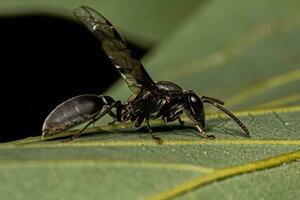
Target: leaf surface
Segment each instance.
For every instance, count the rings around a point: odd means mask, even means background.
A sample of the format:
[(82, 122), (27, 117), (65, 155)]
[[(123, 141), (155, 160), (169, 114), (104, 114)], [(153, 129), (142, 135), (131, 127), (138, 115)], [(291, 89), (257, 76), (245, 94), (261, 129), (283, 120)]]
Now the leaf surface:
[[(184, 188), (184, 193), (189, 194), (178, 197), (186, 199), (209, 195), (216, 198), (224, 191), (219, 188), (217, 194), (213, 192), (216, 187), (229, 188), (225, 193), (230, 196), (247, 191), (249, 199), (254, 199), (256, 195), (251, 196), (249, 192), (259, 190), (261, 185), (257, 184), (247, 187), (243, 186), (240, 193), (232, 187), (232, 183), (242, 185), (260, 174), (260, 176), (273, 177), (264, 180), (264, 191), (276, 196), (281, 194), (279, 190), (274, 190), (272, 184), (281, 181), (281, 177), (289, 173), (289, 169), (295, 173), (299, 173), (298, 162), (291, 165), (287, 164), (300, 158), (300, 136), (299, 132), (300, 120), (300, 107), (294, 107), (285, 109), (258, 111), (252, 111), (237, 113), (251, 131), (252, 137), (246, 139), (234, 123), (223, 115), (208, 115), (208, 130), (217, 136), (217, 140), (208, 140), (200, 138), (196, 130), (173, 125), (162, 128), (157, 120), (152, 124), (156, 125), (154, 132), (164, 140), (164, 145), (157, 145), (150, 137), (146, 130), (134, 131), (129, 124), (112, 127), (90, 128), (88, 133), (72, 142), (64, 142), (57, 140), (42, 143), (41, 137), (30, 138), (0, 145), (0, 165), (1, 171), (0, 176), (1, 186), (0, 193), (3, 198), (11, 197), (16, 198), (30, 199), (35, 198), (43, 194), (47, 194), (46, 199), (65, 197), (76, 199), (87, 197), (91, 199), (103, 198), (118, 199), (122, 198), (139, 199), (147, 199), (167, 192), (173, 188), (177, 189), (174, 197), (182, 194), (177, 187), (188, 182), (208, 177), (212, 178), (204, 187), (200, 184), (195, 187)], [(226, 178), (228, 168), (232, 168), (230, 174), (231, 178), (217, 186), (212, 182), (220, 180), (219, 173)], [(287, 176), (284, 181), (300, 184), (298, 176)], [(250, 164), (253, 168), (248, 175), (236, 176), (242, 173), (250, 172), (242, 166)], [(272, 170), (266, 170), (272, 167), (277, 167)], [(291, 152), (297, 156), (291, 157)], [(276, 158), (281, 155), (284, 159)], [(263, 163), (258, 166), (258, 161)], [(31, 188), (29, 193), (27, 188)]]

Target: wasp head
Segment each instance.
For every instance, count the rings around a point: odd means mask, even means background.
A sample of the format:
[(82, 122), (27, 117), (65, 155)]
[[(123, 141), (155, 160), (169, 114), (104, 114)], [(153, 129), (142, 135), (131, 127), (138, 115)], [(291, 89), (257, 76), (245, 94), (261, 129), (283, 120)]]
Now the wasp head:
[(204, 128), (205, 126), (205, 112), (202, 100), (201, 99), (194, 91), (190, 90), (186, 91), (184, 91), (185, 103), (185, 111), (187, 115), (191, 120), (194, 125), (199, 125)]

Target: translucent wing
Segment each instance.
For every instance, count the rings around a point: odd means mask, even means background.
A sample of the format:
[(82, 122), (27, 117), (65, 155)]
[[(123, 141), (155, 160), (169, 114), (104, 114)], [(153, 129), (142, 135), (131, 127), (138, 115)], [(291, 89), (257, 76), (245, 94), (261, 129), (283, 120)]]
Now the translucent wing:
[(81, 6), (81, 7), (74, 9), (73, 13), (79, 21), (89, 29), (102, 43), (102, 47), (113, 63), (116, 67), (127, 83), (130, 89), (135, 92), (139, 91), (142, 87), (150, 91), (157, 89), (155, 84), (144, 68), (141, 62), (132, 51), (128, 48), (126, 43), (122, 36), (106, 18), (92, 8)]

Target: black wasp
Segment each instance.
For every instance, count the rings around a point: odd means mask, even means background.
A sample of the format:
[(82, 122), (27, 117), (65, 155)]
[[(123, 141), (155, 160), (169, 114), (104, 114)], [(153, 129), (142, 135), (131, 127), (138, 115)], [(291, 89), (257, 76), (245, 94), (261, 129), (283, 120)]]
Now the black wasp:
[(131, 121), (135, 123), (135, 127), (140, 127), (145, 122), (152, 137), (156, 142), (160, 143), (163, 141), (153, 133), (149, 124), (150, 119), (162, 118), (164, 122), (170, 122), (176, 120), (183, 124), (180, 116), (184, 113), (188, 116), (192, 123), (205, 138), (214, 138), (214, 135), (208, 135), (204, 132), (205, 122), (205, 113), (203, 103), (208, 103), (213, 105), (224, 112), (234, 120), (244, 131), (249, 136), (249, 131), (241, 121), (229, 111), (222, 106), (224, 102), (216, 98), (204, 96), (198, 96), (194, 90), (184, 90), (176, 84), (168, 81), (160, 81), (154, 82), (144, 68), (141, 62), (129, 48), (119, 32), (115, 28), (107, 19), (93, 9), (88, 7), (83, 6), (74, 10), (74, 14), (78, 20), (90, 30), (101, 42), (103, 49), (125, 80), (129, 87), (133, 91), (133, 95), (124, 103), (120, 101), (115, 101), (111, 96), (89, 94), (77, 96), (66, 101), (55, 108), (49, 115), (44, 122), (42, 130), (44, 139), (50, 136), (74, 126), (86, 122), (88, 123), (72, 138), (78, 137), (88, 126), (107, 114), (111, 116), (113, 120), (110, 124), (117, 122)]

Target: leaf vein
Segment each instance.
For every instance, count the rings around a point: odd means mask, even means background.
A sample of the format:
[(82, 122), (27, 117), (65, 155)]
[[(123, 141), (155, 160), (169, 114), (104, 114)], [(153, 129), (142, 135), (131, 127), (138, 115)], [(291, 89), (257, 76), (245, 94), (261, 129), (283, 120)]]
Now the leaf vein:
[(83, 159), (85, 160), (78, 159), (74, 159), (70, 160), (64, 159), (66, 160), (0, 160), (0, 168), (4, 168), (8, 167), (10, 168), (14, 167), (16, 168), (31, 167), (39, 165), (48, 166), (70, 166), (74, 167), (78, 166), (93, 167), (119, 167), (142, 168), (147, 168), (154, 169), (152, 168), (163, 169), (169, 169), (181, 171), (188, 171), (200, 173), (208, 173), (213, 171), (214, 169), (202, 166), (196, 165), (187, 164), (179, 163), (173, 163), (155, 162), (139, 161), (105, 160), (93, 160)]
[(205, 185), (231, 177), (243, 174), (248, 173), (259, 171), (265, 169), (273, 168), (281, 165), (296, 161), (300, 158), (300, 150), (285, 154), (258, 161), (248, 163), (243, 165), (216, 170), (213, 172), (203, 176), (200, 176), (194, 179), (189, 180), (170, 189), (162, 192), (148, 199), (151, 200), (160, 200), (169, 199), (180, 196), (192, 191)]

